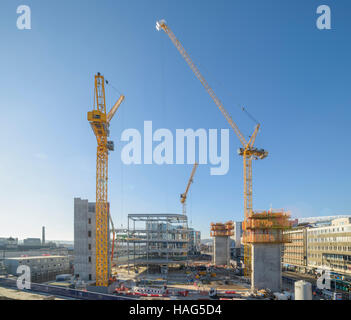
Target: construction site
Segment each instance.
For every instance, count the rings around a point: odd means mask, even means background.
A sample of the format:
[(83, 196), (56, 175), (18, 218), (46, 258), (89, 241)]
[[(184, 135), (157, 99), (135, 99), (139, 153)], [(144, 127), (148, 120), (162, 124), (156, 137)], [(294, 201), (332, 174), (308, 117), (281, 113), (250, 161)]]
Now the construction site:
[[(130, 305), (142, 306), (147, 299), (154, 309), (160, 306), (201, 306), (201, 302), (158, 303), (157, 300), (210, 300), (203, 305), (236, 305), (219, 300), (351, 300), (351, 204), (349, 195), (351, 172), (348, 168), (351, 151), (348, 147), (351, 92), (348, 88), (351, 46), (348, 41), (351, 1), (275, 1), (212, 0), (100, 1), (5, 1), (1, 1), (1, 34), (5, 43), (0, 54), (5, 77), (0, 78), (4, 119), (2, 144), (0, 250), (0, 300), (97, 300), (132, 301)], [(120, 302), (119, 316), (130, 307)], [(135, 310), (126, 317), (142, 315)], [(338, 157), (329, 149), (338, 150)]]
[[(254, 131), (250, 137), (246, 139), (223, 105), (175, 35), (163, 19), (156, 23), (156, 29), (166, 34), (219, 109), (237, 137), (241, 145), (237, 154), (243, 158), (243, 220), (241, 227), (242, 233), (234, 232), (234, 221), (211, 223), (209, 227), (213, 242), (212, 251), (206, 254), (199, 252), (195, 255), (190, 255), (190, 247), (196, 247), (189, 227), (186, 206), (188, 194), (199, 164), (195, 162), (184, 191), (179, 198), (183, 209), (181, 214), (152, 213), (138, 214), (128, 214), (128, 228), (115, 229), (108, 200), (108, 155), (114, 148), (114, 143), (109, 140), (111, 121), (125, 99), (123, 93), (108, 112), (106, 104), (105, 87), (108, 83), (100, 72), (95, 77), (95, 108), (88, 113), (88, 118), (97, 142), (96, 179), (96, 202), (91, 203), (87, 200), (75, 199), (74, 221), (75, 225), (75, 258), (74, 275), (77, 283), (89, 291), (143, 298), (167, 299), (176, 296), (186, 299), (202, 299), (206, 296), (227, 299), (243, 299), (268, 298), (274, 293), (279, 294), (283, 291), (282, 282), (281, 259), (282, 244), (289, 242), (283, 233), (291, 227), (290, 214), (284, 210), (253, 211), (252, 172), (252, 161), (267, 158), (268, 151), (253, 146), (260, 129), (260, 123), (256, 123)], [(236, 253), (233, 258), (231, 245), (234, 234), (236, 239)], [(243, 246), (244, 252), (240, 254), (240, 242)]]

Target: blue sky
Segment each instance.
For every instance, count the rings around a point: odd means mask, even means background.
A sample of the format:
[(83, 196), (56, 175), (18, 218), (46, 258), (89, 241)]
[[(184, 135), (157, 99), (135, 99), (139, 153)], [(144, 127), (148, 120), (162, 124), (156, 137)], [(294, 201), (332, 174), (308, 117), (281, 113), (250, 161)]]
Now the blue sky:
[[(174, 132), (178, 128), (230, 128), (226, 121), (165, 34), (155, 31), (155, 21), (164, 18), (188, 51), (244, 134), (248, 137), (255, 125), (238, 107), (244, 105), (263, 125), (255, 144), (270, 151), (268, 159), (253, 162), (254, 209), (283, 208), (290, 210), (293, 217), (300, 217), (350, 213), (350, 171), (349, 124), (351, 119), (350, 60), (351, 5), (349, 1), (287, 0), (217, 0), (83, 1), (2, 0), (0, 6), (0, 63), (2, 74), (0, 78), (2, 118), (0, 148), (1, 158), (0, 183), (0, 236), (39, 237), (42, 225), (47, 226), (47, 239), (73, 240), (73, 197), (79, 197), (95, 201), (95, 161), (96, 141), (86, 117), (93, 104), (93, 76), (98, 71), (127, 97), (111, 124), (111, 139), (115, 141), (116, 151), (109, 156), (109, 197), (115, 226), (126, 225), (127, 213), (181, 213), (179, 194), (184, 191), (192, 165), (153, 165), (125, 166), (120, 159), (121, 149), (125, 143), (120, 142), (121, 132), (129, 127), (142, 130), (144, 121), (151, 120), (155, 129), (166, 128)], [(209, 166), (199, 166), (188, 199), (188, 212), (192, 226), (202, 231), (204, 238), (208, 237), (210, 221), (242, 220), (243, 216), (242, 160), (236, 153), (240, 141), (230, 131), (230, 170), (226, 176), (209, 176)], [(16, 27), (17, 5), (29, 5), (32, 11), (32, 30), (19, 31)], [(332, 31), (316, 29), (317, 7), (323, 4), (330, 4), (332, 15)], [(106, 93), (109, 107), (118, 97), (118, 93), (108, 88)]]

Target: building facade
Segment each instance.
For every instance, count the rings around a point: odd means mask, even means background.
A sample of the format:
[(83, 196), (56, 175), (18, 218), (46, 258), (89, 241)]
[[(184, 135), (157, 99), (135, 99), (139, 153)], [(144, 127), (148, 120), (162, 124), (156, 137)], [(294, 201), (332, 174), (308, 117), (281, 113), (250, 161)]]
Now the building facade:
[(188, 247), (190, 256), (191, 255), (195, 255), (200, 253), (201, 249), (200, 250), (201, 242), (201, 232), (199, 231), (194, 230), (193, 228), (189, 228), (189, 245)]
[(311, 228), (307, 230), (307, 255), (308, 267), (312, 269), (325, 268), (329, 268), (333, 272), (351, 276), (351, 218), (340, 218), (332, 221), (330, 226)]
[(11, 237), (7, 238), (0, 238), (0, 249), (8, 249), (6, 250), (12, 249), (16, 249), (18, 246), (18, 238), (14, 238)]
[(74, 201), (74, 276), (78, 279), (84, 281), (93, 281), (96, 279), (95, 266), (96, 259), (95, 246), (96, 231), (95, 230), (95, 203), (89, 203), (88, 200), (82, 200), (79, 198), (75, 198)]
[(285, 268), (292, 271), (318, 273), (320, 269), (327, 269), (331, 271), (334, 279), (343, 278), (351, 280), (351, 217), (337, 217), (335, 220), (328, 217), (329, 221), (318, 221), (313, 225), (299, 226), (284, 232), (287, 234), (290, 242), (283, 245), (282, 263)]
[(283, 244), (282, 251), (283, 249), (282, 256), (282, 262), (284, 267), (288, 269), (292, 269), (299, 272), (305, 273), (307, 269), (307, 227), (301, 226), (303, 227), (296, 227), (290, 230), (284, 231), (287, 236), (289, 242)]
[(39, 238), (27, 238), (23, 240), (23, 245), (26, 246), (35, 246), (40, 247), (41, 245), (41, 239)]
[[(74, 202), (74, 275), (76, 279), (86, 282), (94, 282), (96, 279), (96, 226), (95, 202), (90, 202), (87, 200), (83, 200), (75, 197)], [(110, 236), (110, 230), (108, 225), (108, 246), (109, 258), (110, 256), (111, 249)], [(108, 260), (109, 275), (111, 266), (110, 259)]]
[(55, 280), (57, 275), (68, 273), (70, 272), (70, 265), (68, 256), (34, 256), (30, 257), (21, 257), (7, 258), (3, 261), (6, 269), (9, 274), (17, 276), (17, 270), (19, 266), (24, 265), (30, 267), (31, 275), (31, 281), (37, 283), (45, 282)]

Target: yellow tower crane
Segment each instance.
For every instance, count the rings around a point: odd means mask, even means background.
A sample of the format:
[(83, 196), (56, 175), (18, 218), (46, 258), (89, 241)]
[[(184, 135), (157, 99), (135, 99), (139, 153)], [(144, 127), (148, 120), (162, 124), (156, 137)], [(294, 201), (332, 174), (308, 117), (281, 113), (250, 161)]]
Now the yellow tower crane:
[[(257, 124), (253, 133), (248, 142), (223, 106), (221, 102), (190, 57), (180, 42), (168, 26), (165, 20), (156, 21), (156, 28), (158, 31), (162, 30), (166, 33), (181, 55), (185, 60), (198, 79), (204, 87), (224, 116), (236, 134), (243, 146), (238, 150), (238, 154), (243, 157), (243, 167), (244, 171), (243, 175), (244, 181), (244, 213), (245, 221), (252, 213), (252, 160), (263, 159), (268, 156), (268, 152), (266, 150), (254, 148), (254, 143), (260, 127), (259, 123)], [(248, 276), (251, 274), (251, 267), (250, 263), (251, 249), (251, 245), (245, 245), (245, 275)]]
[(108, 286), (109, 282), (109, 269), (108, 264), (109, 255), (108, 251), (109, 231), (108, 225), (109, 217), (108, 192), (108, 155), (109, 151), (114, 151), (114, 142), (108, 140), (109, 134), (109, 128), (110, 122), (124, 99), (123, 94), (108, 113), (106, 112), (105, 89), (105, 81), (103, 76), (99, 72), (95, 77), (94, 106), (94, 111), (88, 112), (88, 120), (90, 123), (97, 140), (96, 182), (96, 269), (96, 286)]
[(191, 185), (192, 184), (195, 173), (199, 163), (195, 162), (189, 179), (188, 182), (185, 192), (180, 195), (180, 200), (182, 204), (182, 209), (183, 215), (186, 215), (186, 205), (187, 195)]

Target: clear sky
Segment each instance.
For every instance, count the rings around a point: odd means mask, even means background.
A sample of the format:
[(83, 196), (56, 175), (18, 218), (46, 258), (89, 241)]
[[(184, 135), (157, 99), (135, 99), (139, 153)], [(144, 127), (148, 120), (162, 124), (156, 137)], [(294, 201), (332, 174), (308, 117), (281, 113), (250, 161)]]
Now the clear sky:
[[(201, 0), (113, 0), (47, 0), (2, 0), (0, 6), (0, 93), (1, 122), (0, 159), (0, 236), (40, 237), (42, 224), (46, 226), (48, 239), (73, 240), (73, 197), (80, 197), (95, 202), (95, 173), (96, 141), (86, 117), (93, 104), (93, 75), (100, 71), (126, 98), (111, 126), (111, 136), (117, 150), (109, 155), (109, 195), (112, 216), (117, 227), (126, 224), (127, 213), (181, 213), (179, 194), (184, 191), (192, 165), (153, 165), (127, 166), (121, 163), (121, 149), (125, 143), (120, 141), (122, 131), (129, 128), (143, 129), (144, 121), (151, 120), (155, 129), (166, 128), (174, 132), (178, 128), (229, 128), (228, 124), (199, 82), (194, 76), (166, 35), (155, 30), (155, 21), (164, 18), (198, 65), (246, 137), (253, 131), (254, 124), (238, 107), (243, 105), (263, 124), (255, 145), (269, 150), (269, 158), (253, 162), (254, 209), (284, 208), (290, 210), (293, 217), (300, 217), (351, 213), (350, 193), (351, 177), (349, 160), (351, 156), (349, 127), (351, 118), (350, 58), (351, 4), (349, 0)], [(210, 176), (208, 165), (199, 166), (188, 199), (188, 213), (193, 227), (202, 231), (204, 238), (208, 237), (210, 223), (214, 221), (243, 220), (242, 159), (236, 153), (240, 141), (230, 130), (230, 170), (226, 176)], [(331, 6), (332, 30), (318, 30), (316, 26), (316, 8), (324, 3)], [(32, 11), (32, 30), (17, 30), (17, 5), (29, 5)], [(107, 88), (107, 99), (109, 107), (119, 96), (117, 91)]]

